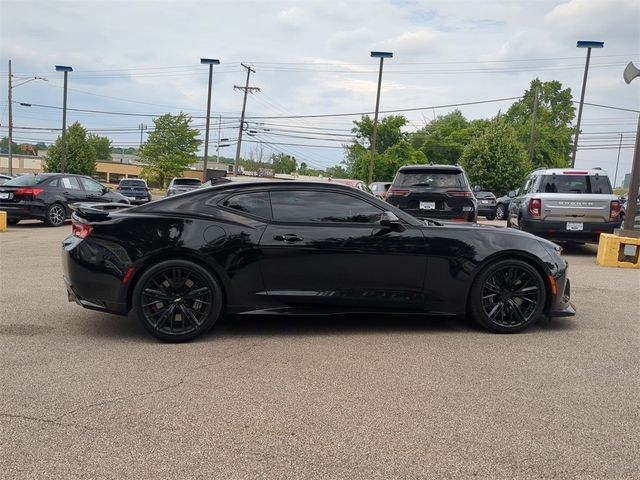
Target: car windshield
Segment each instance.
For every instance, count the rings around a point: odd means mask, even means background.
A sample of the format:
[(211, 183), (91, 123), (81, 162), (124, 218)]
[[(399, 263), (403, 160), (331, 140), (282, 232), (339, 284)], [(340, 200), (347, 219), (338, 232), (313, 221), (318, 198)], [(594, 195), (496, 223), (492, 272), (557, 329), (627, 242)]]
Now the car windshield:
[(3, 186), (32, 186), (40, 184), (50, 178), (50, 176), (38, 175), (23, 175), (7, 181)]
[(586, 194), (612, 194), (612, 189), (608, 177), (601, 175), (575, 175), (547, 175), (542, 177), (538, 189), (538, 193), (563, 193)]
[(131, 187), (145, 187), (145, 181), (141, 180), (123, 180), (120, 182), (120, 186)]
[(467, 184), (463, 172), (459, 170), (453, 170), (413, 169), (409, 170), (399, 171), (393, 185), (406, 187), (417, 186), (421, 186), (437, 188), (466, 188)]
[(185, 178), (178, 178), (180, 179), (175, 179), (173, 182), (174, 186), (197, 186), (201, 185), (201, 181), (199, 179)]

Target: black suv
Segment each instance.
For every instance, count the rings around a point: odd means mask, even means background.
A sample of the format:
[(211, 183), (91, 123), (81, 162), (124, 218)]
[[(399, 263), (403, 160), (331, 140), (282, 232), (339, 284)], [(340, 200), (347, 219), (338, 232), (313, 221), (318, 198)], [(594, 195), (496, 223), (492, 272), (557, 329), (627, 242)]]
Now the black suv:
[(387, 202), (418, 218), (427, 218), (444, 219), (475, 222), (477, 218), (477, 202), (466, 175), (462, 167), (449, 165), (413, 165), (400, 168), (387, 194)]

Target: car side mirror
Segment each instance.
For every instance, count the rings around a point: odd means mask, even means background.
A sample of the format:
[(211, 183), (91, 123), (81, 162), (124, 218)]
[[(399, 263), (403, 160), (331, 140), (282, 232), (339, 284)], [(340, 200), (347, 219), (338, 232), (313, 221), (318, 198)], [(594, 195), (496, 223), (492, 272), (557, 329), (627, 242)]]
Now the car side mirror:
[(108, 193), (111, 189), (107, 187), (103, 187), (102, 191), (103, 193), (104, 194)]
[(508, 197), (511, 198), (517, 197), (516, 196), (516, 192), (514, 191), (509, 191), (508, 193)]
[(393, 231), (398, 231), (400, 232), (405, 230), (404, 226), (400, 220), (394, 213), (389, 211), (384, 211), (381, 215), (379, 222), (381, 226), (391, 229)]

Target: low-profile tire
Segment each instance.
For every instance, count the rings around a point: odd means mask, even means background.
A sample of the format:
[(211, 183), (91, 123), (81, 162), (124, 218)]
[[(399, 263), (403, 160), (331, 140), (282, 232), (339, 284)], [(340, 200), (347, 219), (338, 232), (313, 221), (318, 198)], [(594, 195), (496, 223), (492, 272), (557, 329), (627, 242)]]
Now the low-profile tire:
[(486, 266), (476, 278), (471, 289), (468, 307), (468, 313), (478, 324), (495, 333), (519, 333), (537, 322), (543, 314), (547, 296), (545, 283), (542, 277), (535, 267), (523, 260), (513, 259), (511, 260), (499, 260)]
[(504, 204), (498, 204), (496, 208), (496, 218), (499, 220), (505, 220), (506, 218), (506, 209)]
[(67, 217), (67, 213), (65, 208), (62, 204), (58, 203), (52, 203), (47, 209), (45, 215), (44, 221), (47, 226), (54, 227), (62, 226), (65, 222)]
[(486, 218), (488, 221), (491, 221), (495, 219), (495, 216), (493, 215), (487, 215)]
[(22, 219), (18, 218), (8, 218), (7, 220), (7, 224), (10, 225), (17, 225), (20, 221)]
[(162, 261), (148, 268), (137, 281), (132, 296), (134, 310), (145, 328), (154, 336), (165, 341), (178, 342), (188, 341), (209, 331), (221, 315), (223, 303), (222, 290), (218, 281), (208, 270), (197, 264), (187, 260), (176, 259)]

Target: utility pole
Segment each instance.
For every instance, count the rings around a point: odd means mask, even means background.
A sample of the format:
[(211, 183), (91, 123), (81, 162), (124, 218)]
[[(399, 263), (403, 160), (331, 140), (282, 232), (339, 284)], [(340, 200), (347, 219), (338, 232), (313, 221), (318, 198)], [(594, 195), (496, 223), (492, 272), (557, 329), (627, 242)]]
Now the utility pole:
[(9, 118), (8, 133), (8, 174), (11, 176), (13, 173), (13, 162), (12, 147), (13, 143), (12, 138), (13, 121), (12, 116), (12, 65), (11, 60), (9, 60), (8, 75), (8, 114)]
[(148, 127), (144, 124), (140, 123), (139, 125), (140, 133), (140, 148), (141, 148), (143, 141), (143, 130), (146, 130), (147, 128)]
[(220, 114), (219, 116), (218, 129), (217, 143), (216, 152), (216, 162), (218, 163), (220, 162), (219, 155), (220, 146), (221, 128), (221, 124), (222, 118)]
[(535, 139), (535, 130), (536, 126), (539, 94), (539, 87), (536, 87), (534, 95), (535, 95), (534, 100), (532, 116), (529, 150), (528, 154), (530, 163), (533, 164), (534, 149)]
[(376, 154), (377, 131), (379, 108), (381, 89), (381, 85), (383, 69), (384, 58), (392, 58), (393, 54), (390, 52), (383, 52), (371, 51), (371, 57), (376, 58), (380, 58), (377, 90), (375, 111), (371, 145), (371, 154), (368, 172), (368, 180), (367, 184), (371, 184), (373, 179), (374, 166)]
[(621, 147), (623, 138), (623, 134), (620, 134), (620, 139), (618, 151), (616, 166), (615, 173), (614, 177), (613, 188), (615, 188), (617, 179), (617, 176), (619, 163), (621, 151)]
[(63, 86), (64, 90), (63, 97), (63, 106), (62, 129), (62, 147), (60, 167), (60, 172), (63, 173), (65, 172), (66, 154), (66, 124), (67, 102), (67, 95), (68, 73), (74, 70), (69, 66), (56, 65), (55, 67), (56, 71), (62, 71), (64, 76), (64, 82)]
[(239, 162), (241, 149), (242, 135), (244, 126), (244, 122), (247, 98), (247, 93), (255, 91), (260, 91), (260, 88), (256, 87), (249, 87), (249, 83), (250, 77), (251, 72), (255, 73), (255, 70), (248, 66), (241, 63), (242, 66), (247, 69), (247, 74), (246, 83), (245, 87), (238, 86), (234, 85), (234, 89), (243, 90), (244, 94), (243, 105), (241, 115), (240, 126), (237, 147), (235, 160), (234, 167), (234, 175), (238, 175), (239, 167)]

